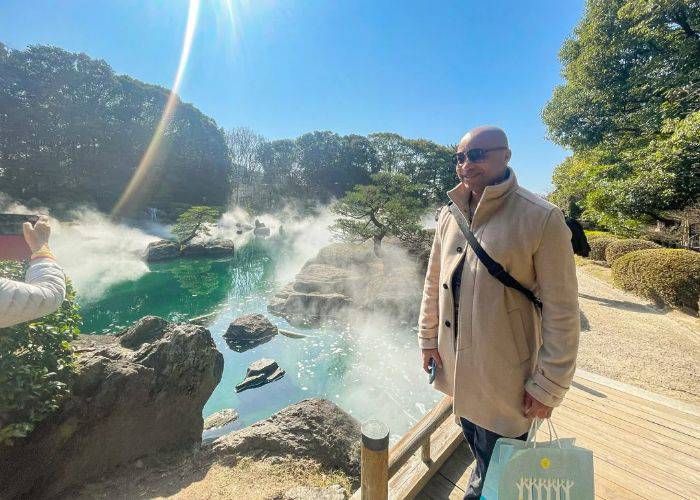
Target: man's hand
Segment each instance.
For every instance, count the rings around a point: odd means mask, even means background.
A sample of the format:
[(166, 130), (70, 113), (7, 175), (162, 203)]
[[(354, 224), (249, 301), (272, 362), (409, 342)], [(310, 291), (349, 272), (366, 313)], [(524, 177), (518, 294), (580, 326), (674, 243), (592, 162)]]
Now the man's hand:
[(23, 225), (23, 231), (25, 240), (32, 252), (35, 252), (41, 248), (44, 244), (48, 244), (50, 233), (51, 231), (49, 223), (49, 219), (46, 215), (41, 215), (36, 223), (33, 225), (29, 222), (25, 222)]
[(530, 418), (535, 418), (535, 417), (544, 419), (546, 418), (550, 418), (553, 408), (546, 405), (540, 402), (533, 397), (525, 390), (524, 399), (524, 413), (525, 417)]
[(439, 354), (438, 349), (422, 349), (423, 366), (424, 372), (429, 372), (428, 364), (430, 359), (433, 358), (435, 359), (438, 368), (442, 368), (442, 362)]

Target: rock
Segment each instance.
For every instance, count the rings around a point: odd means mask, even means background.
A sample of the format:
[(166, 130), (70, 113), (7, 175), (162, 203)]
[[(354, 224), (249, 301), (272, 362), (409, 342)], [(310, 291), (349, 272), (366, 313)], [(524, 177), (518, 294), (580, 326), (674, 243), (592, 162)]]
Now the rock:
[(243, 352), (271, 340), (278, 332), (278, 328), (273, 324), (262, 314), (253, 314), (239, 317), (232, 321), (224, 335), (228, 346), (233, 350), (237, 352)]
[(235, 225), (238, 230), (244, 231), (248, 231), (253, 229), (253, 226), (249, 224), (245, 223), (241, 223), (239, 222), (235, 224)]
[(280, 498), (280, 500), (306, 500), (310, 499), (319, 500), (344, 500), (348, 498), (346, 493), (342, 486), (337, 483), (326, 488), (318, 487), (298, 486), (287, 491)]
[(181, 247), (179, 243), (167, 240), (159, 240), (149, 244), (144, 255), (144, 259), (148, 262), (163, 261), (186, 257), (213, 257), (233, 255), (234, 251), (234, 242), (230, 240), (212, 240), (201, 242), (189, 243)]
[(225, 409), (211, 415), (204, 420), (204, 425), (203, 429), (207, 430), (219, 427), (222, 427), (231, 423), (238, 419), (239, 413), (234, 409)]
[(0, 449), (0, 489), (5, 497), (52, 497), (71, 486), (83, 483), (114, 468), (163, 451), (189, 450), (200, 445), (203, 425), (202, 408), (220, 380), (223, 369), (223, 359), (206, 328), (188, 323), (170, 323), (158, 317), (144, 317), (118, 335), (81, 335), (74, 343), (77, 355), (77, 375), (71, 385), (71, 393), (56, 412), (38, 425), (29, 436), (16, 442), (14, 446)]
[(145, 252), (144, 259), (149, 262), (177, 259), (180, 255), (179, 245), (173, 241), (163, 240), (159, 240), (148, 244)]
[(165, 328), (167, 327), (168, 322), (160, 317), (152, 316), (147, 316), (138, 320), (129, 327), (116, 335), (121, 346), (134, 350), (138, 349), (145, 343), (153, 342), (161, 337)]
[(251, 314), (241, 316), (232, 321), (223, 336), (229, 339), (252, 340), (258, 340), (278, 334), (278, 328), (268, 320), (264, 314)]
[(187, 244), (181, 252), (181, 256), (186, 257), (208, 257), (229, 256), (234, 254), (234, 242), (230, 240), (221, 239), (219, 240), (212, 240), (200, 243), (193, 243)]
[(316, 325), (327, 319), (346, 320), (354, 313), (378, 311), (400, 321), (413, 321), (417, 319), (424, 275), (419, 258), (397, 242), (387, 241), (384, 245), (384, 259), (375, 257), (371, 241), (358, 245), (338, 243), (323, 247), (314, 258), (307, 261), (292, 283), (287, 284), (268, 301), (268, 312), (283, 317), (292, 324), (301, 326)]
[(339, 469), (349, 476), (359, 479), (360, 473), (360, 442), (361, 438), (360, 423), (328, 399), (308, 398), (284, 408), (267, 419), (255, 423), (247, 427), (218, 438), (213, 444), (213, 451), (221, 456), (244, 456), (260, 450), (272, 456), (290, 455), (294, 457), (312, 459), (330, 469)]
[(271, 232), (269, 227), (261, 226), (257, 226), (253, 231), (255, 236), (261, 237), (265, 237), (270, 236)]
[(246, 374), (246, 378), (240, 383), (235, 386), (236, 392), (240, 392), (251, 388), (258, 387), (277, 380), (282, 377), (285, 373), (274, 360), (265, 358), (253, 362), (248, 368)]

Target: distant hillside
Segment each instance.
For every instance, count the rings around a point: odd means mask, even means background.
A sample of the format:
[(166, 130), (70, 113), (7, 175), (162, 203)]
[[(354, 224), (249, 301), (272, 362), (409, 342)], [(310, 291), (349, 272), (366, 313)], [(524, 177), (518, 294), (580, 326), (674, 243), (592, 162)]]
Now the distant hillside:
[[(160, 118), (170, 90), (116, 74), (106, 62), (50, 46), (31, 46), (24, 50), (13, 50), (0, 43), (0, 190), (19, 200), (37, 199), (49, 206), (71, 206), (80, 202), (92, 203), (102, 210), (110, 210), (123, 192), (149, 143)], [(172, 122), (166, 131), (164, 145), (148, 180), (150, 188), (147, 199), (141, 200), (141, 206), (162, 206), (172, 202), (211, 205), (224, 204), (230, 192), (228, 177), (230, 163), (223, 133), (214, 121), (189, 104), (180, 102)]]

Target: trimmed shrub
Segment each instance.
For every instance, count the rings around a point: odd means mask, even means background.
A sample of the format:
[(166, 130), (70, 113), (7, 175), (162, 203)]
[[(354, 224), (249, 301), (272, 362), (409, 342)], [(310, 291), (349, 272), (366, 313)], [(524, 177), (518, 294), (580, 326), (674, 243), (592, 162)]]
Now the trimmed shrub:
[(592, 260), (601, 261), (605, 260), (605, 251), (608, 244), (619, 240), (616, 238), (600, 237), (588, 241), (591, 248), (588, 258)]
[[(66, 299), (57, 311), (42, 318), (10, 327), (0, 329), (0, 415), (0, 445), (9, 445), (15, 439), (28, 435), (38, 423), (58, 408), (61, 401), (69, 392), (68, 386), (75, 369), (71, 342), (79, 332), (81, 320), (75, 300), (75, 292), (68, 280)], [(24, 267), (21, 263), (12, 261), (0, 261), (0, 276), (20, 281), (24, 280)]]
[(597, 239), (602, 237), (609, 238), (616, 238), (616, 236), (612, 233), (605, 231), (589, 230), (585, 230), (586, 237), (589, 242), (592, 240)]
[(610, 264), (619, 257), (632, 251), (646, 249), (661, 248), (659, 245), (651, 241), (639, 239), (624, 239), (610, 242), (605, 248), (605, 260)]
[(661, 249), (648, 249), (632, 251), (616, 259), (612, 265), (612, 271), (613, 283), (623, 289), (633, 291), (643, 296), (659, 302), (688, 309), (697, 313), (700, 294), (700, 253), (682, 249)]

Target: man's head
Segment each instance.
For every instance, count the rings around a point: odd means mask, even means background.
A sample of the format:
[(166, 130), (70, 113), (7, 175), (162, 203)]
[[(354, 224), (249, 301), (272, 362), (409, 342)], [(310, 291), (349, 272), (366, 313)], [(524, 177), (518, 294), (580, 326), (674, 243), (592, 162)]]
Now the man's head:
[(475, 191), (482, 191), (486, 187), (505, 174), (507, 164), (511, 157), (511, 152), (508, 146), (508, 141), (505, 132), (499, 128), (491, 126), (481, 126), (467, 132), (461, 140), (457, 148), (457, 159), (456, 172), (461, 181)]

